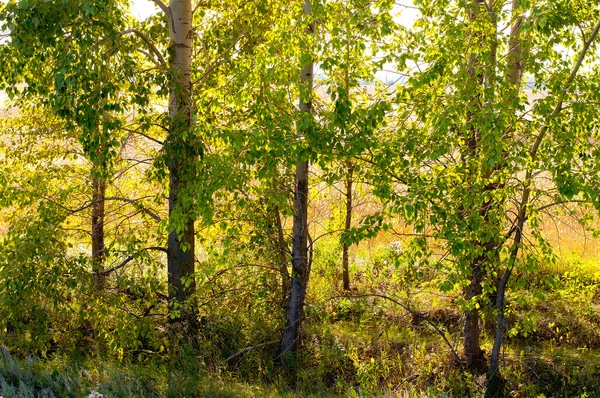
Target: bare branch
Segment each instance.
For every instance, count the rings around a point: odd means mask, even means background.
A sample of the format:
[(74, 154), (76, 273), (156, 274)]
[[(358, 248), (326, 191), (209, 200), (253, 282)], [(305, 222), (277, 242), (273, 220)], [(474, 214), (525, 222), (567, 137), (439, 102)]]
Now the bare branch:
[(462, 360), (461, 360), (453, 346), (448, 339), (444, 331), (443, 331), (432, 321), (422, 313), (411, 308), (410, 304), (401, 302), (396, 299), (386, 295), (375, 293), (371, 294), (347, 295), (337, 296), (329, 298), (329, 300), (339, 298), (355, 298), (370, 297), (381, 298), (390, 301), (395, 304), (399, 306), (405, 310), (413, 316), (426, 322), (435, 330), (438, 335), (440, 335), (448, 347), (457, 363), (462, 363)]
[(160, 124), (156, 123), (151, 123), (152, 126), (154, 126), (158, 127), (162, 129), (168, 133), (170, 133), (170, 132), (169, 128), (166, 127)]
[(149, 52), (145, 50), (139, 49), (137, 49), (137, 51), (145, 56), (153, 63), (159, 68), (162, 66), (158, 60)]
[(233, 354), (226, 359), (225, 358), (225, 362), (228, 362), (235, 358), (256, 348), (258, 348), (273, 344), (279, 343), (279, 340), (274, 340), (252, 346), (246, 347)]

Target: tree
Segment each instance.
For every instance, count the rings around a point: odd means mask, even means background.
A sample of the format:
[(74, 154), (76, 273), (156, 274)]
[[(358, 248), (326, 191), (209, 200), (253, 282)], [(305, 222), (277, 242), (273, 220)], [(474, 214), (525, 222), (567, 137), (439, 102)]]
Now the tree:
[[(125, 84), (123, 78), (117, 78), (111, 70), (125, 64), (131, 64), (132, 57), (116, 58), (115, 43), (118, 38), (118, 30), (124, 22), (123, 4), (118, 2), (106, 2), (97, 4), (85, 3), (80, 7), (72, 7), (66, 2), (60, 5), (43, 2), (9, 2), (2, 7), (3, 26), (10, 32), (10, 40), (1, 46), (5, 57), (1, 81), (11, 96), (21, 98), (21, 106), (28, 101), (45, 105), (62, 118), (67, 129), (79, 131), (84, 150), (94, 165), (92, 169), (91, 242), (92, 267), (101, 287), (105, 256), (104, 223), (106, 182), (114, 155), (119, 144), (112, 132), (119, 127), (127, 95), (120, 91)], [(27, 84), (20, 92), (15, 85)], [(97, 46), (97, 51), (90, 51), (93, 45)], [(66, 5), (67, 9), (56, 9)], [(98, 43), (98, 37), (104, 38)]]
[[(112, 162), (112, 173), (106, 176), (106, 216), (103, 228), (105, 235), (105, 269), (99, 273), (89, 252), (91, 246), (90, 211), (95, 203), (91, 187), (93, 162), (87, 158), (79, 141), (80, 131), (64, 128), (64, 121), (45, 109), (21, 104), (19, 111), (4, 116), (0, 123), (2, 166), (0, 170), (0, 202), (2, 206), (0, 216), (6, 229), (0, 242), (0, 290), (4, 299), (0, 300), (1, 326), (7, 330), (1, 343), (25, 353), (43, 353), (58, 347), (68, 350), (78, 346), (85, 349), (89, 338), (116, 355), (123, 355), (123, 350), (136, 350), (144, 343), (148, 349), (157, 349), (160, 342), (151, 325), (152, 319), (144, 314), (160, 311), (160, 259), (150, 247), (157, 247), (158, 243), (152, 233), (153, 222), (161, 217), (143, 195), (154, 190), (142, 178), (144, 171), (132, 149), (144, 147), (131, 136), (119, 137), (124, 149)], [(121, 197), (136, 191), (139, 197)], [(98, 290), (98, 280), (102, 281), (105, 290)]]
[(350, 290), (349, 259), (349, 246), (359, 241), (352, 227), (354, 187), (362, 182), (368, 182), (362, 170), (370, 166), (362, 157), (379, 144), (379, 133), (385, 126), (387, 113), (391, 110), (388, 98), (389, 86), (378, 79), (377, 74), (391, 58), (386, 44), (398, 26), (394, 21), (391, 3), (383, 1), (358, 1), (344, 0), (321, 3), (323, 32), (318, 50), (322, 60), (320, 66), (324, 75), (321, 83), (327, 87), (327, 96), (321, 100), (326, 106), (320, 115), (323, 125), (320, 142), (315, 144), (319, 149), (317, 161), (326, 182), (332, 185), (341, 180), (344, 206), (343, 224), (341, 228), (342, 268), (342, 283), (344, 290)]
[[(590, 187), (585, 181), (589, 178), (582, 175), (567, 177), (565, 183), (560, 171), (555, 169), (556, 164), (540, 162), (540, 149), (545, 141), (552, 141), (548, 136), (553, 123), (560, 117), (565, 107), (565, 102), (573, 90), (573, 86), (583, 64), (595, 41), (600, 30), (600, 19), (593, 27), (588, 35), (582, 34), (581, 41), (583, 42), (573, 66), (558, 87), (552, 87), (557, 90), (549, 95), (556, 102), (553, 108), (541, 110), (545, 120), (539, 124), (529, 148), (529, 161), (526, 166), (525, 172), (517, 214), (513, 221), (514, 228), (510, 231), (513, 240), (507, 262), (498, 285), (498, 291), (496, 301), (497, 322), (490, 362), (487, 396), (495, 396), (501, 393), (498, 387), (500, 351), (506, 327), (505, 310), (505, 295), (508, 282), (515, 267), (519, 251), (523, 246), (524, 227), (528, 219), (535, 218), (535, 212), (532, 208), (535, 201), (531, 195), (535, 190), (535, 169), (545, 166), (553, 171), (561, 198), (556, 202), (570, 201), (575, 194), (583, 194), (584, 200), (588, 201), (598, 207), (597, 198), (593, 197), (597, 188)], [(574, 135), (586, 142), (592, 139), (591, 131), (584, 126), (577, 124), (561, 133), (568, 135)], [(598, 18), (597, 11), (585, 10), (577, 12), (572, 13), (574, 23), (589, 22), (591, 18)], [(511, 33), (511, 43), (518, 48), (520, 23), (518, 19)], [(591, 161), (584, 166), (590, 174), (597, 176), (597, 162)], [(548, 154), (546, 162), (550, 159), (557, 160), (552, 154)], [(513, 12), (518, 9), (517, 2), (513, 2)], [(560, 141), (559, 131), (554, 131), (559, 137), (551, 137)], [(519, 53), (511, 61), (518, 62)], [(575, 166), (578, 162), (574, 161), (571, 167)], [(544, 206), (553, 206), (553, 202)], [(509, 80), (514, 76), (509, 73)], [(586, 111), (581, 108), (582, 114)]]
[[(102, 211), (103, 174), (117, 143), (111, 131), (119, 128), (121, 121), (106, 118), (106, 111), (127, 112), (135, 109), (140, 115), (138, 132), (157, 123), (150, 101), (154, 91), (153, 84), (159, 84), (159, 94), (168, 93), (169, 101), (168, 133), (164, 145), (164, 162), (169, 174), (169, 193), (168, 264), (171, 319), (192, 322), (196, 311), (192, 296), (195, 288), (194, 271), (194, 238), (196, 169), (201, 147), (192, 125), (193, 110), (191, 78), (193, 8), (190, 1), (174, 1), (169, 7), (157, 0), (158, 7), (164, 12), (163, 20), (156, 18), (139, 26), (125, 14), (129, 3), (120, 1), (72, 2), (65, 0), (60, 4), (40, 1), (24, 2), (10, 2), (3, 6), (3, 18), (12, 38), (2, 49), (5, 55), (3, 69), (3, 82), (9, 94), (32, 98), (51, 107), (65, 122), (68, 127), (82, 127), (81, 140), (89, 157), (97, 160), (98, 166), (94, 170), (94, 191), (98, 200), (93, 204), (94, 236), (93, 252), (99, 272), (103, 254)], [(147, 29), (160, 41), (162, 21), (166, 21), (169, 44), (164, 46), (172, 56), (166, 61), (160, 48), (143, 30)], [(145, 73), (138, 68), (145, 64), (139, 57), (140, 53), (157, 68)], [(20, 94), (16, 86), (23, 83), (27, 84)]]
[(169, 171), (169, 214), (171, 225), (168, 240), (168, 266), (170, 307), (172, 312), (171, 320), (184, 320), (191, 323), (195, 322), (196, 304), (188, 304), (194, 294), (196, 286), (194, 271), (195, 267), (195, 245), (193, 195), (190, 189), (196, 176), (195, 167), (200, 148), (195, 136), (191, 130), (193, 110), (191, 71), (193, 26), (192, 22), (193, 14), (191, 0), (174, 0), (168, 7), (158, 0), (156, 2), (165, 14), (169, 28), (169, 52), (172, 56), (169, 61), (169, 130), (166, 143), (166, 161)]
[[(406, 83), (399, 86), (396, 102), (398, 130), (387, 145), (379, 149), (374, 158), (383, 176), (375, 192), (389, 202), (391, 210), (403, 214), (419, 235), (407, 246), (413, 266), (429, 265), (433, 252), (442, 252), (442, 260), (431, 265), (446, 270), (448, 277), (440, 281), (440, 288), (446, 292), (461, 288), (463, 297), (459, 304), (465, 313), (464, 353), (466, 366), (473, 369), (483, 366), (479, 337), (479, 309), (486, 304), (485, 296), (503, 297), (505, 285), (500, 275), (501, 266), (517, 263), (515, 248), (523, 249), (521, 238), (515, 246), (513, 239), (522, 226), (518, 221), (536, 214), (534, 209), (551, 205), (548, 190), (539, 189), (534, 207), (525, 194), (526, 210), (519, 204), (517, 208), (532, 213), (527, 216), (515, 210), (514, 202), (523, 203), (523, 193), (529, 192), (538, 173), (554, 173), (559, 162), (550, 160), (554, 154), (545, 157), (542, 167), (540, 158), (533, 157), (538, 172), (532, 172), (529, 163), (540, 144), (530, 137), (545, 136), (544, 119), (555, 120), (560, 110), (553, 114), (552, 97), (562, 108), (562, 97), (568, 93), (574, 77), (564, 72), (564, 64), (552, 45), (572, 46), (563, 38), (572, 37), (575, 20), (586, 25), (595, 19), (591, 8), (577, 11), (566, 4), (552, 5), (537, 1), (526, 10), (516, 1), (509, 13), (497, 2), (448, 3), (444, 8), (436, 2), (421, 3), (422, 15), (409, 34), (401, 32), (401, 40), (409, 49), (397, 61), (398, 69), (408, 75)], [(537, 90), (544, 92), (545, 98), (528, 104), (523, 79), (528, 73), (534, 77)], [(549, 77), (565, 76), (559, 85)], [(502, 26), (510, 26), (509, 36), (502, 33)], [(563, 135), (556, 131), (551, 138), (558, 141)], [(551, 30), (545, 24), (550, 21), (554, 24)], [(539, 236), (534, 223), (533, 236)], [(497, 57), (504, 50), (506, 57)], [(557, 16), (569, 15), (565, 20)]]
[[(290, 289), (286, 305), (286, 325), (281, 342), (280, 351), (281, 355), (293, 354), (298, 350), (304, 303), (308, 280), (308, 216), (309, 160), (300, 154), (296, 166), (296, 177), (294, 193), (294, 208), (292, 246), (292, 269)], [(307, 38), (304, 47), (307, 51), (301, 59), (306, 63), (303, 67), (301, 74), (301, 95), (299, 105), (300, 109), (304, 114), (299, 122), (299, 140), (308, 133), (308, 129), (314, 128), (314, 123), (312, 119), (312, 90), (314, 67), (314, 61), (310, 50), (312, 42), (311, 36), (315, 33), (316, 25), (314, 21), (310, 21), (312, 12), (311, 0), (305, 0), (304, 7), (304, 13), (309, 21), (309, 25), (306, 29)]]

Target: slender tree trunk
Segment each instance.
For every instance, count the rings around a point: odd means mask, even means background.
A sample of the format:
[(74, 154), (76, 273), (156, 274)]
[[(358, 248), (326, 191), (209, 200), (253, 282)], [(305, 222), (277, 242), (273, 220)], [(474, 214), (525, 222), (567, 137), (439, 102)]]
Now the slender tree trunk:
[[(527, 218), (527, 208), (531, 192), (532, 178), (534, 173), (533, 166), (538, 156), (538, 151), (542, 142), (549, 130), (548, 124), (543, 124), (533, 143), (530, 152), (531, 161), (527, 169), (524, 181), (523, 193), (516, 221), (515, 235), (508, 263), (504, 273), (499, 283), (496, 303), (497, 319), (496, 331), (491, 356), (486, 393), (486, 397), (497, 397), (502, 396), (502, 384), (499, 372), (499, 361), (503, 338), (506, 327), (506, 320), (504, 311), (505, 301), (505, 290), (513, 270), (522, 240), (523, 231)], [(588, 37), (567, 80), (564, 85), (558, 97), (558, 101), (549, 117), (556, 117), (562, 110), (565, 97), (577, 75), (585, 57), (600, 31), (600, 21), (599, 19)], [(519, 51), (520, 61), (518, 57), (511, 58), (509, 55), (509, 65), (521, 69), (518, 76), (522, 76), (523, 67), (521, 47), (520, 30), (513, 27), (510, 40), (513, 44), (509, 50)], [(513, 0), (512, 4), (514, 16), (516, 13), (519, 1)], [(517, 17), (514, 24), (520, 28), (521, 17)], [(509, 71), (508, 77), (510, 83), (515, 75)]]
[(92, 174), (92, 205), (91, 226), (92, 248), (92, 265), (97, 284), (99, 288), (103, 288), (105, 277), (101, 274), (104, 270), (105, 245), (104, 234), (105, 205), (106, 189), (105, 179), (94, 171)]
[[(480, 366), (483, 358), (482, 351), (480, 346), (479, 311), (476, 307), (466, 311), (465, 312), (464, 337), (463, 345), (466, 364), (466, 368), (473, 369)], [(470, 300), (480, 295), (482, 290), (481, 286), (482, 276), (480, 261), (481, 257), (475, 260), (472, 268), (471, 283), (465, 290), (465, 299)]]
[[(353, 195), (352, 191), (353, 187), (353, 180), (354, 164), (348, 161), (346, 164), (347, 168), (346, 183), (346, 212), (344, 232), (347, 233), (351, 228), (353, 204), (352, 203)], [(345, 241), (342, 248), (343, 250), (342, 256), (343, 276), (343, 288), (346, 292), (350, 290), (349, 263), (349, 246)]]
[[(292, 240), (292, 276), (286, 312), (286, 325), (281, 342), (280, 349), (281, 355), (294, 353), (298, 350), (300, 329), (303, 313), (304, 301), (308, 279), (306, 278), (308, 270), (308, 224), (307, 220), (309, 161), (300, 158), (296, 166), (296, 182), (294, 200), (293, 235)], [(302, 70), (301, 81), (304, 86), (312, 90), (314, 64), (311, 60)], [(299, 105), (301, 111), (308, 114), (312, 112), (312, 104), (310, 99), (306, 100), (301, 99)], [(304, 14), (309, 16), (312, 12), (310, 0), (305, 0)], [(307, 29), (307, 35), (313, 35), (315, 26), (313, 22)]]
[(169, 162), (170, 183), (169, 200), (169, 214), (171, 221), (176, 227), (170, 233), (168, 239), (168, 276), (170, 321), (185, 321), (194, 325), (197, 308), (193, 298), (196, 286), (194, 273), (195, 253), (194, 215), (190, 187), (196, 177), (195, 172), (194, 140), (189, 131), (191, 126), (192, 110), (191, 60), (192, 56), (192, 7), (191, 0), (172, 0), (169, 7), (170, 47), (171, 58), (170, 63), (170, 83), (169, 102), (170, 128), (167, 143), (167, 151)]
[(515, 95), (517, 95), (523, 72), (523, 50), (520, 36), (520, 32), (523, 19), (521, 15), (519, 15), (519, 0), (512, 0), (511, 11), (512, 9), (513, 22), (509, 39), (508, 58), (508, 68), (507, 75), (508, 83), (515, 89)]
[(305, 279), (308, 265), (307, 220), (308, 173), (308, 161), (300, 162), (296, 167), (296, 188), (294, 206), (294, 211), (292, 247), (292, 275), (289, 296), (287, 304), (286, 317), (286, 328), (284, 332), (281, 344), (281, 353), (296, 352), (299, 341), (299, 333), (303, 311), (304, 301), (306, 290)]

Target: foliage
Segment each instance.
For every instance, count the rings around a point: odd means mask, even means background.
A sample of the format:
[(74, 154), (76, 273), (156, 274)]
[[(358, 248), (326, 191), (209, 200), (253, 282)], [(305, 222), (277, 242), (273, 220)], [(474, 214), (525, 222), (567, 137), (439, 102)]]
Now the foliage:
[[(0, 390), (3, 395), (77, 396), (94, 390), (116, 396), (277, 396), (477, 395), (486, 391), (485, 368), (462, 369), (459, 342), (466, 334), (468, 316), (481, 312), (483, 328), (477, 332), (485, 352), (505, 346), (505, 387), (523, 396), (584, 395), (597, 390), (598, 302), (597, 236), (600, 191), (598, 6), (595, 1), (458, 1), (420, 0), (409, 6), (386, 0), (326, 0), (313, 2), (313, 13), (305, 16), (301, 3), (272, 0), (198, 2), (186, 40), (191, 39), (189, 76), (178, 65), (173, 3), (155, 2), (161, 12), (141, 22), (131, 15), (129, 2), (120, 0), (12, 0), (0, 3), (0, 88), (9, 95), (11, 108), (0, 113), (0, 344), (6, 347), (0, 358)], [(310, 161), (308, 228), (310, 276), (303, 316), (301, 350), (290, 374), (283, 372), (277, 350), (289, 288), (296, 162)], [(93, 254), (94, 208), (100, 201), (104, 207), (102, 265)], [(179, 309), (171, 301), (179, 288), (189, 290), (190, 325), (175, 322)], [(350, 247), (352, 290), (340, 291), (341, 246)], [(188, 256), (193, 272), (175, 275), (171, 266), (176, 255)], [(314, 88), (302, 84), (301, 65), (317, 64)], [(349, 194), (353, 201), (350, 229), (341, 209)], [(584, 259), (567, 253), (565, 236), (577, 252), (590, 243)], [(93, 183), (101, 180), (107, 191), (98, 199)], [(83, 364), (60, 363), (64, 356), (78, 357)], [(588, 355), (595, 366), (581, 367), (582, 356)], [(311, 97), (311, 113), (298, 108)], [(345, 193), (349, 178), (355, 188)], [(383, 70), (394, 78), (381, 79)]]

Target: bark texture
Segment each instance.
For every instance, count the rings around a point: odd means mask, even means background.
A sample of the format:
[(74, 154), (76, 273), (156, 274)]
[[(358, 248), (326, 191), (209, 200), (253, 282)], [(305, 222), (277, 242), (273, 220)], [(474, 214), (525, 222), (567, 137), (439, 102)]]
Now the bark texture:
[(300, 329), (303, 313), (304, 302), (306, 291), (306, 275), (308, 271), (308, 251), (307, 218), (308, 174), (309, 163), (305, 161), (296, 165), (296, 184), (294, 206), (293, 233), (292, 244), (292, 276), (286, 312), (286, 326), (281, 343), (280, 351), (283, 354), (290, 352), (294, 352), (298, 349)]
[(103, 274), (104, 268), (105, 249), (104, 228), (105, 210), (106, 184), (103, 177), (93, 173), (92, 178), (92, 204), (91, 208), (92, 212), (91, 219), (92, 256), (92, 265), (97, 284), (102, 289), (105, 278)]
[[(472, 369), (476, 368), (480, 366), (483, 358), (482, 351), (480, 346), (479, 311), (476, 307), (469, 310), (465, 311), (464, 338), (463, 344), (466, 366), (467, 368)], [(480, 264), (476, 263), (472, 269), (471, 283), (465, 292), (465, 299), (470, 300), (480, 295), (482, 288), (481, 289), (482, 274)]]

